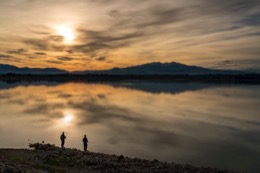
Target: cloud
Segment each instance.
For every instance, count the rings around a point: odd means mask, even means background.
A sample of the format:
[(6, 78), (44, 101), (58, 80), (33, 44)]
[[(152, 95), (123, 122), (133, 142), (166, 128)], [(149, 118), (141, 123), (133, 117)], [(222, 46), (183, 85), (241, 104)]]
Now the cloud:
[(201, 12), (208, 14), (221, 14), (219, 15), (234, 14), (247, 15), (250, 10), (256, 8), (260, 6), (260, 2), (257, 0), (246, 0), (248, 1), (240, 0), (231, 0), (227, 1), (223, 0), (213, 0), (209, 1), (205, 0), (201, 0), (201, 7), (200, 5)]
[(252, 26), (257, 25), (255, 26), (260, 25), (260, 14), (253, 14), (251, 15), (250, 15), (246, 17), (245, 18), (240, 20), (239, 22), (242, 24), (249, 25), (254, 25)]
[(74, 53), (73, 50), (68, 50), (67, 51), (69, 54), (73, 54)]
[(58, 60), (63, 61), (71, 61), (75, 58), (67, 57), (57, 57)]
[(23, 40), (23, 44), (24, 42), (27, 46), (28, 45), (37, 50), (50, 51), (50, 50), (59, 51), (63, 51), (65, 47), (62, 42), (64, 38), (61, 36), (53, 35), (49, 35), (49, 36), (42, 38), (37, 39), (35, 38), (27, 39)]
[(108, 58), (106, 56), (102, 56), (100, 57), (99, 57), (95, 60), (100, 61), (104, 61)]
[(51, 35), (52, 30), (51, 28), (44, 25), (42, 25), (36, 24), (38, 25), (34, 25), (30, 27), (30, 32), (37, 35), (43, 36), (47, 36)]
[(42, 52), (36, 52), (33, 54), (38, 55), (48, 55), (46, 53)]
[(60, 61), (52, 60), (47, 60), (48, 63), (57, 64), (62, 64), (64, 62)]
[(41, 50), (47, 50), (48, 48), (48, 42), (46, 40), (36, 39), (26, 39), (25, 41), (24, 39), (24, 43), (33, 47), (34, 48)]
[(64, 39), (64, 37), (62, 36), (55, 35), (51, 35), (46, 38), (50, 41), (60, 42), (61, 43)]
[[(238, 68), (236, 67), (240, 67), (241, 70), (245, 70), (255, 72), (259, 71), (257, 69), (259, 68), (258, 65), (260, 63), (260, 59), (256, 59), (244, 58), (246, 59), (232, 60), (223, 60), (216, 63), (212, 63), (212, 68), (219, 69), (232, 69), (234, 70)], [(243, 64), (243, 68), (242, 69), (241, 64)]]
[(143, 34), (139, 32), (131, 32), (126, 34), (114, 33), (114, 34), (108, 31), (99, 31), (85, 30), (81, 29), (80, 31), (79, 29), (80, 35), (80, 40), (84, 43), (74, 46), (72, 50), (74, 51), (78, 51), (86, 53), (92, 53), (98, 51), (104, 50), (108, 51), (112, 51), (112, 50), (124, 47), (129, 46), (133, 40), (138, 38), (142, 36)]
[[(138, 16), (137, 18), (138, 13), (132, 14), (131, 15), (131, 16), (134, 15), (134, 19), (138, 19), (139, 17), (139, 20), (135, 21), (132, 20), (133, 24), (134, 22), (134, 27), (139, 28), (145, 27), (162, 26), (168, 24), (176, 23), (177, 22), (185, 19), (185, 15), (183, 15), (184, 11), (184, 9), (182, 8), (178, 8), (174, 7), (170, 8), (162, 7), (161, 8), (155, 7), (154, 9), (154, 7), (150, 9), (146, 9), (146, 14), (142, 14), (146, 17), (142, 17)], [(139, 12), (140, 14), (145, 13), (143, 12)]]
[(28, 51), (24, 49), (16, 49), (18, 50), (13, 50), (7, 51), (7, 53), (12, 54), (23, 54)]
[(2, 63), (4, 63), (4, 65), (7, 61), (14, 62), (18, 62), (22, 60), (18, 58), (11, 55), (5, 54), (0, 54), (0, 60), (2, 60), (1, 64)]
[(0, 58), (12, 58), (12, 56), (5, 54), (0, 54)]
[[(91, 30), (79, 29), (81, 43), (73, 47), (73, 51), (93, 54), (100, 52), (110, 53), (123, 48), (130, 49), (130, 47), (144, 44), (148, 46), (139, 48), (152, 52), (153, 49), (167, 49), (166, 53), (171, 55), (175, 54), (178, 56), (183, 55), (183, 47), (188, 52), (201, 47), (199, 51), (207, 50), (207, 46), (214, 43), (222, 43), (235, 40), (244, 37), (250, 37), (250, 35), (257, 35), (255, 28), (251, 28), (245, 34), (244, 27), (246, 23), (240, 23), (254, 12), (252, 11), (259, 6), (259, 2), (253, 0), (248, 2), (238, 0), (219, 3), (219, 1), (209, 1), (202, 0), (195, 2), (179, 2), (175, 4), (170, 1), (163, 1), (159, 4), (154, 1), (143, 3), (144, 5), (134, 9), (124, 8), (121, 9), (115, 8), (106, 13), (110, 16), (112, 20), (111, 24), (104, 30)], [(193, 59), (199, 62), (201, 58), (195, 56), (195, 53)], [(220, 50), (216, 50), (221, 56), (224, 56)], [(217, 62), (217, 57), (211, 60)], [(229, 47), (234, 47), (231, 42)], [(255, 18), (249, 21), (255, 22)], [(154, 38), (158, 42), (153, 42)], [(148, 60), (149, 56), (144, 59)], [(244, 50), (240, 49), (241, 53)], [(209, 39), (203, 39), (207, 37)], [(156, 57), (161, 57), (160, 55)]]
[[(63, 56), (65, 51), (76, 56), (84, 65), (85, 59), (100, 61), (97, 57), (108, 56), (113, 62), (110, 66), (116, 66), (119, 64), (123, 66), (154, 61), (159, 61), (163, 62), (176, 61), (182, 63), (207, 67), (224, 60), (247, 59), (255, 59), (260, 48), (258, 45), (260, 24), (259, 20), (260, 10), (260, 0), (198, 0), (194, 1), (190, 0), (186, 1), (174, 0), (150, 0), (140, 1), (134, 0), (130, 1), (122, 0), (80, 0), (73, 2), (65, 0), (59, 1), (48, 1), (35, 1), (33, 9), (26, 9), (31, 5), (19, 3), (20, 4), (10, 2), (2, 3), (0, 9), (9, 8), (12, 3), (14, 15), (12, 15), (10, 22), (19, 26), (20, 14), (16, 14), (20, 6), (27, 10), (23, 17), (24, 23), (31, 23), (29, 27), (30, 35), (17, 28), (17, 33), (25, 34), (23, 38), (17, 35), (17, 39), (26, 38), (21, 41), (27, 46), (36, 50), (45, 51), (55, 51)], [(55, 26), (47, 26), (39, 25), (39, 20), (43, 23), (54, 23), (58, 24), (63, 22), (73, 23), (72, 27), (77, 37), (71, 45), (64, 45), (62, 36), (55, 35)], [(68, 9), (72, 12), (54, 17), (51, 12), (61, 8), (64, 12)], [(34, 18), (27, 21), (24, 16), (43, 13), (47, 16)], [(94, 64), (101, 64), (108, 61), (101, 61)], [(236, 68), (241, 68), (244, 64), (239, 64)], [(2, 30), (0, 35), (5, 35)], [(145, 55), (142, 52), (150, 52)], [(256, 66), (252, 62), (251, 66)], [(105, 65), (99, 67), (105, 68)], [(7, 25), (11, 25), (6, 21)]]

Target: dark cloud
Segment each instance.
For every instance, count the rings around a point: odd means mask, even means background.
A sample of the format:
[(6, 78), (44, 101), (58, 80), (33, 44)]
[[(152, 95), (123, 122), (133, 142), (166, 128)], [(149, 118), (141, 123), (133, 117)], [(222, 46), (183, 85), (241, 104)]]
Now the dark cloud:
[(50, 36), (45, 37), (41, 39), (37, 39), (33, 38), (31, 39), (27, 39), (23, 40), (23, 44), (24, 43), (31, 46), (32, 47), (38, 50), (48, 50), (63, 51), (65, 47), (62, 43), (62, 42), (64, 38), (61, 36), (54, 35), (50, 35)]
[(90, 2), (95, 3), (108, 4), (110, 4), (117, 1), (118, 0), (89, 0)]
[(156, 26), (161, 27), (168, 24), (173, 24), (177, 22), (182, 21), (186, 19), (188, 19), (192, 16), (188, 16), (187, 9), (183, 7), (177, 7), (170, 5), (159, 5), (157, 6), (149, 6), (141, 10), (126, 11), (122, 12), (116, 9), (112, 10), (108, 13), (108, 15), (115, 19), (116, 22), (112, 28), (126, 28), (131, 27), (132, 29), (139, 30), (147, 30), (148, 27), (153, 29), (151, 30), (156, 30), (159, 28), (152, 28)]
[(200, 8), (201, 12), (205, 12), (209, 14), (233, 14), (245, 15), (246, 14), (252, 9), (260, 6), (260, 1), (258, 0), (246, 0), (248, 1), (240, 0), (228, 0), (230, 1), (222, 0), (209, 0), (211, 1), (205, 0), (201, 0), (201, 4), (199, 10)]
[(0, 54), (0, 58), (12, 58), (12, 56), (5, 54)]
[(260, 25), (260, 13), (258, 14), (256, 14), (250, 15), (239, 21), (240, 23), (248, 25)]
[(100, 61), (104, 61), (108, 58), (106, 56), (102, 56), (100, 58), (99, 56), (96, 60)]
[(212, 63), (212, 68), (223, 69), (237, 69), (242, 63), (244, 67), (243, 70), (247, 70), (246, 71), (259, 73), (257, 69), (258, 69), (258, 66), (257, 66), (260, 62), (260, 61), (257, 57), (256, 59), (244, 58), (246, 59), (242, 59), (236, 60), (238, 59), (228, 60), (222, 60), (216, 63)]
[(67, 50), (68, 53), (73, 54), (74, 53), (73, 50)]
[[(174, 33), (179, 30), (183, 34), (191, 32), (191, 27), (193, 33), (199, 33), (200, 35), (204, 35), (212, 32), (229, 30), (230, 28), (228, 26), (232, 26), (231, 28), (238, 27), (236, 22), (239, 15), (240, 23), (242, 20), (242, 25), (247, 25), (247, 23), (254, 24), (259, 23), (259, 12), (254, 12), (253, 15), (249, 13), (251, 10), (255, 9), (260, 6), (260, 2), (256, 0), (251, 0), (247, 1), (241, 0), (235, 0), (227, 1), (223, 0), (219, 1), (215, 0), (209, 1), (205, 0), (201, 0), (193, 4), (188, 2), (182, 6), (174, 6), (174, 3), (164, 1), (160, 4), (153, 5), (153, 2), (146, 7), (140, 10), (124, 10), (119, 11), (118, 9), (111, 10), (108, 15), (114, 18), (116, 24), (111, 28), (131, 28), (137, 30), (146, 30), (149, 34), (149, 32), (154, 33), (160, 28), (160, 34), (164, 34), (166, 33), (161, 31), (173, 32)], [(223, 18), (227, 18), (225, 17), (229, 16), (229, 20), (234, 23), (228, 23), (228, 25), (215, 25), (211, 27), (207, 27), (203, 26), (200, 22), (209, 20), (209, 21), (213, 20), (217, 22)], [(176, 26), (181, 26), (176, 23), (182, 21), (183, 27), (177, 28), (168, 31), (162, 28), (165, 25), (170, 24)]]
[(181, 20), (184, 20), (185, 15), (183, 15), (184, 11), (184, 9), (182, 8), (169, 8), (161, 7), (163, 8), (158, 8), (148, 9), (147, 11), (148, 19), (143, 18), (140, 22), (135, 24), (135, 27), (140, 28), (145, 27), (160, 26), (177, 22)]
[(37, 25), (33, 25), (29, 27), (31, 28), (29, 29), (31, 33), (35, 34), (35, 35), (47, 37), (50, 36), (53, 31), (50, 27), (43, 25), (35, 24)]
[(12, 54), (23, 54), (27, 52), (27, 50), (23, 49), (16, 49), (18, 50), (13, 50), (7, 51), (7, 53)]
[(46, 53), (42, 52), (36, 52), (33, 54), (38, 55), (48, 55)]
[(36, 39), (27, 39), (23, 41), (25, 42), (23, 43), (30, 45), (35, 48), (41, 50), (47, 50), (48, 48), (48, 42), (46, 40)]
[(63, 61), (72, 61), (74, 59), (70, 57), (57, 57), (58, 60)]
[(73, 97), (73, 95), (65, 93), (61, 93), (57, 95), (59, 96), (57, 97), (61, 98), (65, 98), (65, 99)]
[(48, 63), (57, 64), (62, 64), (62, 61), (51, 60), (47, 60)]
[(234, 67), (238, 65), (237, 62), (236, 62), (229, 60), (224, 60), (219, 62), (213, 67), (216, 68), (228, 68), (226, 67), (230, 68)]
[(78, 51), (86, 53), (93, 53), (97, 51), (103, 50), (107, 50), (107, 51), (128, 46), (133, 42), (133, 40), (140, 38), (140, 37), (144, 35), (140, 32), (133, 32), (126, 34), (115, 33), (108, 31), (96, 31), (84, 30), (80, 30), (81, 36), (80, 38), (83, 43), (84, 44), (77, 45), (73, 47), (73, 51)]
[(51, 35), (46, 39), (48, 40), (58, 42), (62, 42), (64, 39), (64, 37), (62, 36), (55, 35)]
[(38, 31), (34, 30), (30, 32), (40, 35), (49, 35), (51, 33), (44, 31)]

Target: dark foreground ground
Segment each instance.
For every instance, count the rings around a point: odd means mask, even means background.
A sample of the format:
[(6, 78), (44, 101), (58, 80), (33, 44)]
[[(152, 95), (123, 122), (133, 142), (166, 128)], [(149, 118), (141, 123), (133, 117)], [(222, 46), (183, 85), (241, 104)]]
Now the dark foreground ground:
[(103, 172), (112, 173), (122, 173), (127, 172), (148, 173), (152, 172), (161, 173), (232, 173), (232, 171), (215, 169), (203, 167), (196, 167), (189, 165), (184, 165), (172, 163), (161, 162), (157, 160), (152, 161), (135, 158), (131, 158), (123, 156), (111, 155), (99, 153), (87, 152), (83, 152), (79, 150), (75, 149), (62, 149), (53, 145), (47, 144), (41, 144), (38, 143), (34, 144), (29, 144), (32, 150), (24, 149), (0, 149), (0, 172), (3, 173), (68, 173), (99, 173)]

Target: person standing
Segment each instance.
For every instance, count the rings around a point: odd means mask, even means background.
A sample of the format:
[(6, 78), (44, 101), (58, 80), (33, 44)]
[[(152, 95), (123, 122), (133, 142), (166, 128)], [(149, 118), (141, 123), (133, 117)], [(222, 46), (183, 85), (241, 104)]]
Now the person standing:
[(64, 133), (65, 132), (63, 132), (60, 137), (61, 143), (61, 148), (64, 148), (65, 141), (66, 137)]
[(87, 151), (88, 144), (88, 140), (86, 136), (87, 135), (84, 135), (83, 142), (84, 147), (84, 151)]

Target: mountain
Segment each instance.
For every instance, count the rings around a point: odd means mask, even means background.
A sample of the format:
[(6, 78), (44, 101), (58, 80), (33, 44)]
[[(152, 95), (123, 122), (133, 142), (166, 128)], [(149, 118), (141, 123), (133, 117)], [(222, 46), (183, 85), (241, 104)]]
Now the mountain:
[[(165, 63), (153, 62), (155, 63), (151, 63), (134, 66), (123, 68), (115, 68), (108, 70), (86, 71), (77, 71), (72, 73), (75, 74), (100, 74), (123, 75), (165, 75), (186, 74), (194, 75), (199, 74), (238, 74), (243, 73), (239, 71), (225, 70), (220, 70), (210, 69), (194, 66), (190, 66), (174, 62), (169, 63)], [(19, 74), (61, 74), (70, 73), (64, 70), (53, 68), (19, 68), (15, 66), (4, 64), (0, 64), (0, 74), (12, 73)], [(247, 72), (242, 72), (245, 73)]]
[(23, 68), (19, 68), (15, 66), (4, 64), (0, 64), (0, 74), (14, 73), (17, 74), (61, 74), (68, 73), (67, 71), (59, 69), (53, 68), (26, 68), (28, 67)]
[(147, 75), (153, 75), (151, 74), (158, 75), (164, 75), (185, 74), (191, 74), (189, 75), (196, 74), (233, 74), (242, 73), (238, 71), (226, 70), (220, 70), (210, 69), (194, 66), (190, 66), (174, 62), (169, 63), (165, 63), (155, 62), (154, 63), (150, 63), (141, 65), (128, 67), (124, 68), (114, 68), (110, 70), (90, 71), (79, 71), (74, 73), (81, 74), (104, 74), (125, 75), (140, 75), (138, 74)]

